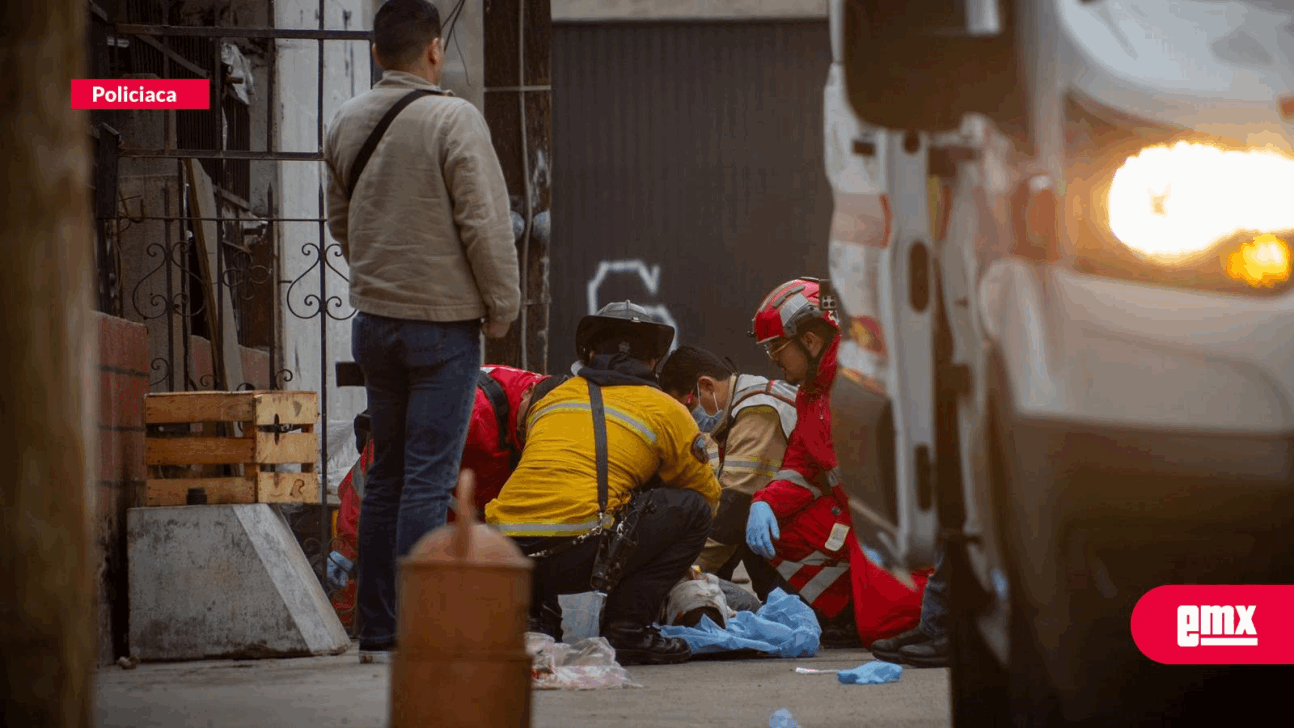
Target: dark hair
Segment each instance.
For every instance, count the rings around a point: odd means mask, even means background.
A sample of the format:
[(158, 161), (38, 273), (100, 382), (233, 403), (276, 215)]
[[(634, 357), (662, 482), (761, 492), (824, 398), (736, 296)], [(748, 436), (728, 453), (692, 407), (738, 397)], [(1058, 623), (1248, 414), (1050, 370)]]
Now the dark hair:
[(441, 33), (441, 24), (439, 10), (428, 0), (387, 0), (377, 12), (374, 20), (373, 41), (378, 56), (384, 66), (395, 67), (412, 63)]
[(660, 370), (659, 379), (662, 389), (671, 395), (682, 396), (694, 390), (700, 377), (707, 376), (717, 379), (726, 379), (735, 373), (734, 369), (710, 351), (691, 345), (683, 345), (673, 352), (664, 363)]
[(821, 318), (816, 318), (807, 322), (803, 327), (801, 333), (808, 332), (814, 332), (825, 341), (829, 345), (840, 333), (837, 328)]

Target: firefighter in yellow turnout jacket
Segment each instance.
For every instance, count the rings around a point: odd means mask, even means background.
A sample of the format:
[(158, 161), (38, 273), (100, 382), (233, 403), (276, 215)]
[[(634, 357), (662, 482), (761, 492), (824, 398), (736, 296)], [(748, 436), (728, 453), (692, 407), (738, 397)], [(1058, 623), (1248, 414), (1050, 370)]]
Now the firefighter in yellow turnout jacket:
[[(533, 404), (528, 418), (522, 459), (498, 496), (486, 509), (487, 520), (512, 538), (536, 560), (531, 628), (561, 638), (558, 594), (609, 589), (603, 609), (603, 636), (615, 647), (620, 664), (679, 663), (691, 655), (684, 640), (664, 638), (651, 626), (672, 586), (683, 577), (704, 546), (721, 490), (706, 458), (705, 441), (687, 409), (659, 389), (653, 368), (668, 351), (675, 332), (641, 307), (627, 302), (611, 304), (580, 322), (575, 339), (582, 366), (574, 377)], [(612, 534), (628, 520), (635, 520), (634, 546), (608, 560)], [(596, 583), (608, 567), (623, 575), (613, 584)], [(597, 410), (603, 414), (603, 444), (599, 446)]]

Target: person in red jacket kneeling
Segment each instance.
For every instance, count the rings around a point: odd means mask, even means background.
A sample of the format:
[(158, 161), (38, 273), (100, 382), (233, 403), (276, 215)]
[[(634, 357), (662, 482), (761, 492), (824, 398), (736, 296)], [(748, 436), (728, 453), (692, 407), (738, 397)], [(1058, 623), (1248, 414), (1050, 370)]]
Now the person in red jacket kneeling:
[[(480, 369), (471, 419), (459, 470), (474, 470), (476, 484), (474, 500), (477, 514), (483, 514), (485, 505), (496, 497), (515, 468), (520, 456), (523, 436), (521, 432), (526, 412), (532, 403), (570, 376), (563, 375), (554, 379), (550, 376), (502, 365), (486, 365)], [(360, 458), (339, 485), (340, 508), (337, 516), (336, 535), (329, 558), (328, 579), (333, 590), (333, 604), (347, 626), (354, 604), (354, 581), (351, 577), (357, 562), (357, 531), (365, 474), (373, 458), (373, 444), (367, 437), (366, 413), (356, 418), (356, 435)], [(458, 502), (452, 499), (447, 521), (454, 521)]]
[(837, 370), (838, 326), (833, 313), (822, 305), (821, 280), (800, 277), (777, 286), (763, 301), (754, 315), (752, 336), (784, 374), (785, 381), (801, 386), (796, 397), (797, 422), (787, 446), (781, 469), (753, 498), (746, 529), (747, 546), (768, 561), (770, 572), (751, 578), (774, 581), (788, 591), (794, 591), (813, 608), (823, 627), (824, 646), (870, 645), (873, 641), (898, 634), (917, 625), (925, 574), (914, 573), (917, 589), (910, 589), (867, 559), (852, 532), (847, 496), (841, 486), (831, 434), (830, 391)]

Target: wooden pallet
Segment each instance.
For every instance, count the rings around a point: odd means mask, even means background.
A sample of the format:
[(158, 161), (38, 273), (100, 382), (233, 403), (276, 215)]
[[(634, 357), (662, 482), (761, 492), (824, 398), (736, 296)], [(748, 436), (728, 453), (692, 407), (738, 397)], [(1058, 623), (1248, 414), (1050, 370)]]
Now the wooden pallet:
[[(146, 506), (185, 505), (190, 488), (204, 488), (208, 504), (260, 503), (319, 503), (319, 485), (315, 469), (319, 453), (318, 435), (313, 431), (318, 418), (317, 393), (298, 391), (239, 391), (231, 392), (190, 392), (150, 394), (145, 396), (145, 421), (148, 426), (145, 460), (151, 471), (192, 471), (195, 465), (208, 472), (184, 477), (149, 478), (146, 483)], [(240, 423), (241, 434), (230, 436), (212, 436), (216, 429), (208, 423)], [(301, 472), (280, 472), (274, 466), (299, 465)], [(215, 476), (208, 473), (228, 467), (232, 474)], [(158, 426), (170, 425), (171, 433), (160, 433)], [(235, 429), (225, 424), (227, 432)]]

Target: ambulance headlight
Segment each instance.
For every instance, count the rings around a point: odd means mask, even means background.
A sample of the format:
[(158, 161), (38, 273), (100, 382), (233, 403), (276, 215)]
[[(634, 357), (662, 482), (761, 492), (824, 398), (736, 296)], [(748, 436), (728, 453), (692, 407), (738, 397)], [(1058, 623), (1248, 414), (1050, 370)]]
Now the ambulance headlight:
[(1243, 280), (1262, 280), (1275, 276), (1289, 277), (1289, 249), (1276, 237), (1263, 231), (1294, 230), (1294, 159), (1270, 150), (1233, 151), (1181, 140), (1175, 144), (1150, 146), (1124, 161), (1113, 176), (1108, 193), (1109, 228), (1120, 241), (1146, 258), (1167, 265), (1195, 263), (1220, 243), (1241, 236), (1262, 235), (1262, 241), (1246, 242), (1248, 264), (1239, 267)]
[(1294, 231), (1294, 157), (1273, 148), (1254, 148), (1121, 116), (1096, 104), (1070, 101), (1067, 124), (1067, 233), (1078, 269), (1089, 272), (1207, 290), (1256, 293), (1284, 290), (1291, 277), (1291, 247)]

